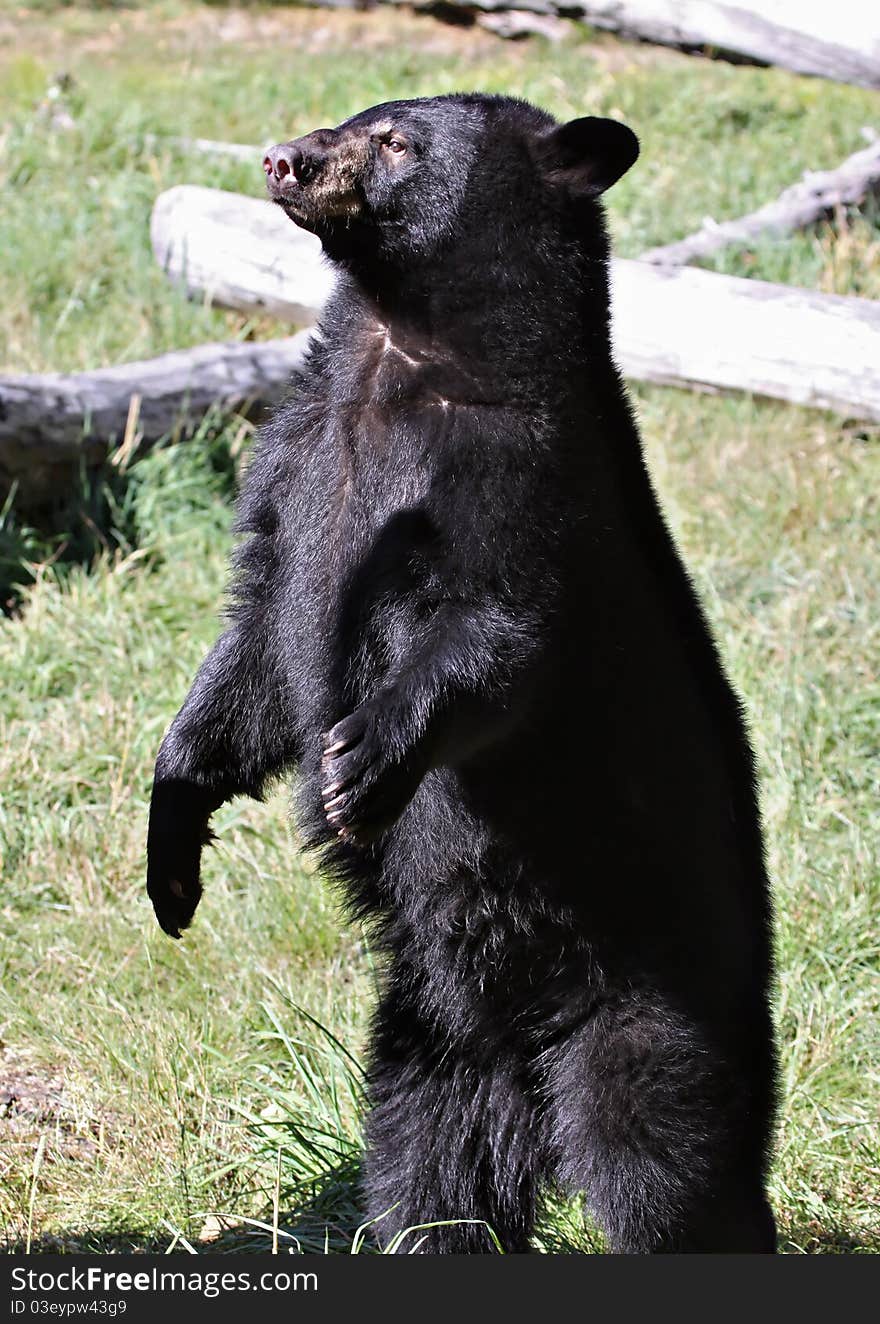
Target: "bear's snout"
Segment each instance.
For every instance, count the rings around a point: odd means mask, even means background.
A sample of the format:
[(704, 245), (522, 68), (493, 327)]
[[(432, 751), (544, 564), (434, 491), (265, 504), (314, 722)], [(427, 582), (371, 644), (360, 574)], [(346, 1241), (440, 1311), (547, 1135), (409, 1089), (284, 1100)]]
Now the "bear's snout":
[(269, 149), (263, 161), (263, 167), (268, 180), (280, 184), (287, 178), (292, 182), (297, 182), (302, 171), (303, 161), (303, 153), (296, 143), (289, 143), (275, 146)]
[(308, 228), (319, 222), (338, 217), (352, 218), (361, 208), (361, 200), (357, 192), (357, 177), (363, 165), (364, 152), (360, 143), (342, 137), (337, 129), (319, 129), (303, 137), (272, 147), (264, 154), (263, 165), (270, 197), (281, 205), (292, 219)]
[(294, 184), (305, 185), (322, 173), (330, 162), (338, 146), (338, 132), (330, 129), (320, 129), (299, 139), (270, 148), (264, 157), (263, 165), (270, 191), (287, 188)]

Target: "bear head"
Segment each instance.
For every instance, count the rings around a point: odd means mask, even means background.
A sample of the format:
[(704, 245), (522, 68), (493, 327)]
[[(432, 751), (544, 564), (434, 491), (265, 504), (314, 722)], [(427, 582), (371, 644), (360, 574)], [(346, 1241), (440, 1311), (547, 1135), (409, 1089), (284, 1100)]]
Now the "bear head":
[(458, 236), (489, 226), (489, 218), (504, 218), (508, 229), (539, 228), (550, 214), (588, 208), (599, 218), (594, 200), (631, 167), (639, 153), (638, 139), (628, 127), (613, 120), (587, 116), (562, 124), (527, 102), (508, 97), (474, 94), (453, 95), (385, 103), (357, 114), (334, 129), (323, 128), (268, 150), (263, 161), (269, 194), (297, 224), (319, 235), (329, 256), (356, 266), (358, 255), (367, 253), (393, 266), (431, 261)]

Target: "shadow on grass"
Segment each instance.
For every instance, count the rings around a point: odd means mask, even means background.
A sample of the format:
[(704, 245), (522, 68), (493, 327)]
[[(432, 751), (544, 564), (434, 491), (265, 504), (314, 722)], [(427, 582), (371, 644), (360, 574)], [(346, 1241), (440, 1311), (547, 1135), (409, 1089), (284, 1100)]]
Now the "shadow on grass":
[[(194, 1221), (191, 1230), (176, 1237), (171, 1231), (128, 1228), (109, 1230), (77, 1228), (33, 1237), (30, 1243), (30, 1255), (86, 1254), (101, 1255), (134, 1254), (249, 1254), (270, 1252), (275, 1241), (281, 1253), (350, 1254), (354, 1244), (360, 1253), (375, 1253), (378, 1248), (370, 1234), (357, 1236), (364, 1219), (360, 1209), (360, 1163), (339, 1164), (295, 1193), (282, 1192), (282, 1206), (276, 1218), (270, 1207), (258, 1218), (240, 1218), (234, 1215), (213, 1215)], [(0, 1253), (19, 1256), (29, 1251), (25, 1234), (7, 1232)]]
[[(382, 1223), (367, 1225), (361, 1204), (359, 1159), (339, 1164), (294, 1192), (282, 1191), (278, 1216), (269, 1208), (258, 1218), (239, 1218), (233, 1215), (212, 1216), (184, 1237), (142, 1229), (73, 1229), (32, 1238), (30, 1255), (86, 1254), (99, 1255), (151, 1254), (210, 1254), (241, 1255), (271, 1252), (275, 1246), (281, 1254), (381, 1254), (376, 1234)], [(585, 1227), (576, 1205), (550, 1202), (544, 1213), (535, 1240), (535, 1251), (546, 1254), (602, 1254), (601, 1237), (593, 1230)], [(27, 1249), (24, 1236), (7, 1237), (2, 1253), (23, 1255)], [(407, 1244), (404, 1240), (397, 1253), (407, 1253)]]
[(51, 499), (36, 509), (21, 505), (14, 485), (0, 496), (0, 613), (15, 616), (29, 587), (46, 572), (60, 578), (73, 566), (90, 566), (100, 555), (115, 552), (128, 553), (143, 547), (158, 551), (166, 534), (178, 532), (185, 523), (217, 501), (229, 505), (237, 487), (238, 434), (233, 424), (215, 410), (209, 412), (191, 437), (177, 445), (169, 438), (142, 451), (113, 455), (98, 467), (81, 466), (78, 472), (60, 482)]
[[(354, 1160), (338, 1164), (293, 1191), (281, 1189), (278, 1215), (270, 1205), (257, 1216), (245, 1217), (226, 1212), (194, 1217), (189, 1227), (176, 1234), (171, 1229), (123, 1228), (112, 1229), (74, 1228), (32, 1237), (29, 1250), (32, 1255), (83, 1254), (184, 1254), (201, 1253), (240, 1254), (269, 1252), (276, 1241), (281, 1253), (349, 1254), (356, 1243), (361, 1254), (378, 1250), (373, 1236), (357, 1233), (365, 1221), (360, 1204), (360, 1161)], [(27, 1238), (23, 1231), (6, 1232), (0, 1254), (27, 1254)]]
[[(46, 1255), (76, 1255), (165, 1254), (170, 1239), (167, 1235), (159, 1237), (140, 1230), (122, 1230), (115, 1232), (79, 1229), (74, 1231), (48, 1234), (32, 1238), (29, 1252), (33, 1256)], [(23, 1255), (28, 1253), (27, 1241), (24, 1237), (7, 1236), (2, 1246), (2, 1255)]]
[(305, 1253), (350, 1254), (358, 1241), (362, 1252), (368, 1253), (376, 1250), (374, 1237), (359, 1232), (365, 1221), (361, 1200), (361, 1164), (359, 1156), (350, 1156), (293, 1189), (280, 1189), (278, 1219), (271, 1208), (264, 1211), (261, 1218), (236, 1220), (213, 1241), (211, 1249), (227, 1253), (271, 1251), (277, 1225), (277, 1242), (280, 1250), (298, 1249)]
[[(100, 1230), (79, 1229), (32, 1238), (31, 1256), (68, 1254), (115, 1255), (146, 1254), (180, 1255), (205, 1254), (244, 1255), (270, 1252), (273, 1248), (273, 1213), (268, 1209), (261, 1220), (218, 1219), (210, 1239), (201, 1239), (197, 1232), (185, 1242), (164, 1232), (160, 1235), (141, 1229)], [(279, 1213), (277, 1221), (277, 1245), (279, 1253), (328, 1254), (378, 1254), (380, 1249), (370, 1228), (365, 1228), (358, 1210), (359, 1176), (357, 1169), (342, 1169), (327, 1174), (311, 1195)], [(823, 1229), (811, 1223), (780, 1238), (779, 1251), (783, 1254), (880, 1254), (880, 1228), (849, 1230), (843, 1228)], [(538, 1253), (557, 1255), (586, 1255), (606, 1253), (600, 1234), (569, 1210), (552, 1209), (541, 1222), (534, 1246)], [(11, 1255), (26, 1254), (26, 1239), (8, 1235), (0, 1253)]]

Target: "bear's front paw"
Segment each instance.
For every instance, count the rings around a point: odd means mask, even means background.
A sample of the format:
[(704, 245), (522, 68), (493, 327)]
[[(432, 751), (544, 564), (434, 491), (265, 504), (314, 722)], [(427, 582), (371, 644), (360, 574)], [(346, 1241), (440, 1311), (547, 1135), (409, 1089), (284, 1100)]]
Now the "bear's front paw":
[(425, 771), (425, 767), (415, 751), (401, 757), (388, 749), (387, 737), (383, 737), (383, 713), (379, 706), (367, 703), (335, 725), (325, 737), (321, 763), (321, 791), (326, 821), (340, 838), (358, 845), (366, 845), (373, 841), (394, 823), (412, 797)]
[(179, 939), (182, 930), (189, 926), (201, 898), (200, 867), (202, 849), (212, 838), (208, 825), (208, 817), (191, 803), (193, 796), (189, 788), (183, 783), (160, 784), (154, 785), (147, 845), (147, 890), (160, 926), (168, 935)]
[(159, 925), (170, 936), (178, 939), (191, 922), (202, 895), (200, 879), (200, 859), (202, 840), (176, 844), (172, 851), (164, 847), (150, 847), (148, 855), (147, 888)]

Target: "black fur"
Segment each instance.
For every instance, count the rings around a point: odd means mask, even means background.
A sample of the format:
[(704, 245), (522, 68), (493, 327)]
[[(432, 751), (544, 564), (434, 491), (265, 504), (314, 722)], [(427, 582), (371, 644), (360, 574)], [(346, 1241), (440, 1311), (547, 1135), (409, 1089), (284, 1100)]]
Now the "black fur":
[[(365, 1200), (381, 1234), (437, 1219), (487, 1220), (508, 1250), (526, 1250), (542, 1184), (583, 1191), (616, 1251), (772, 1251), (775, 1232), (764, 1189), (774, 1115), (770, 914), (752, 756), (739, 712), (692, 588), (661, 517), (608, 340), (607, 240), (597, 195), (633, 162), (638, 145), (623, 126), (587, 119), (562, 127), (522, 101), (475, 95), (392, 103), (268, 155), (269, 191), (294, 219), (319, 233), (342, 276), (290, 402), (261, 433), (242, 498), (231, 623), (202, 667), (159, 752), (150, 823), (149, 888), (162, 927), (178, 936), (199, 902), (199, 856), (211, 812), (233, 794), (259, 795), (267, 780), (296, 767), (298, 824), (388, 955), (372, 1046)], [(490, 1250), (486, 1230), (476, 1223), (432, 1231), (426, 1251)]]

